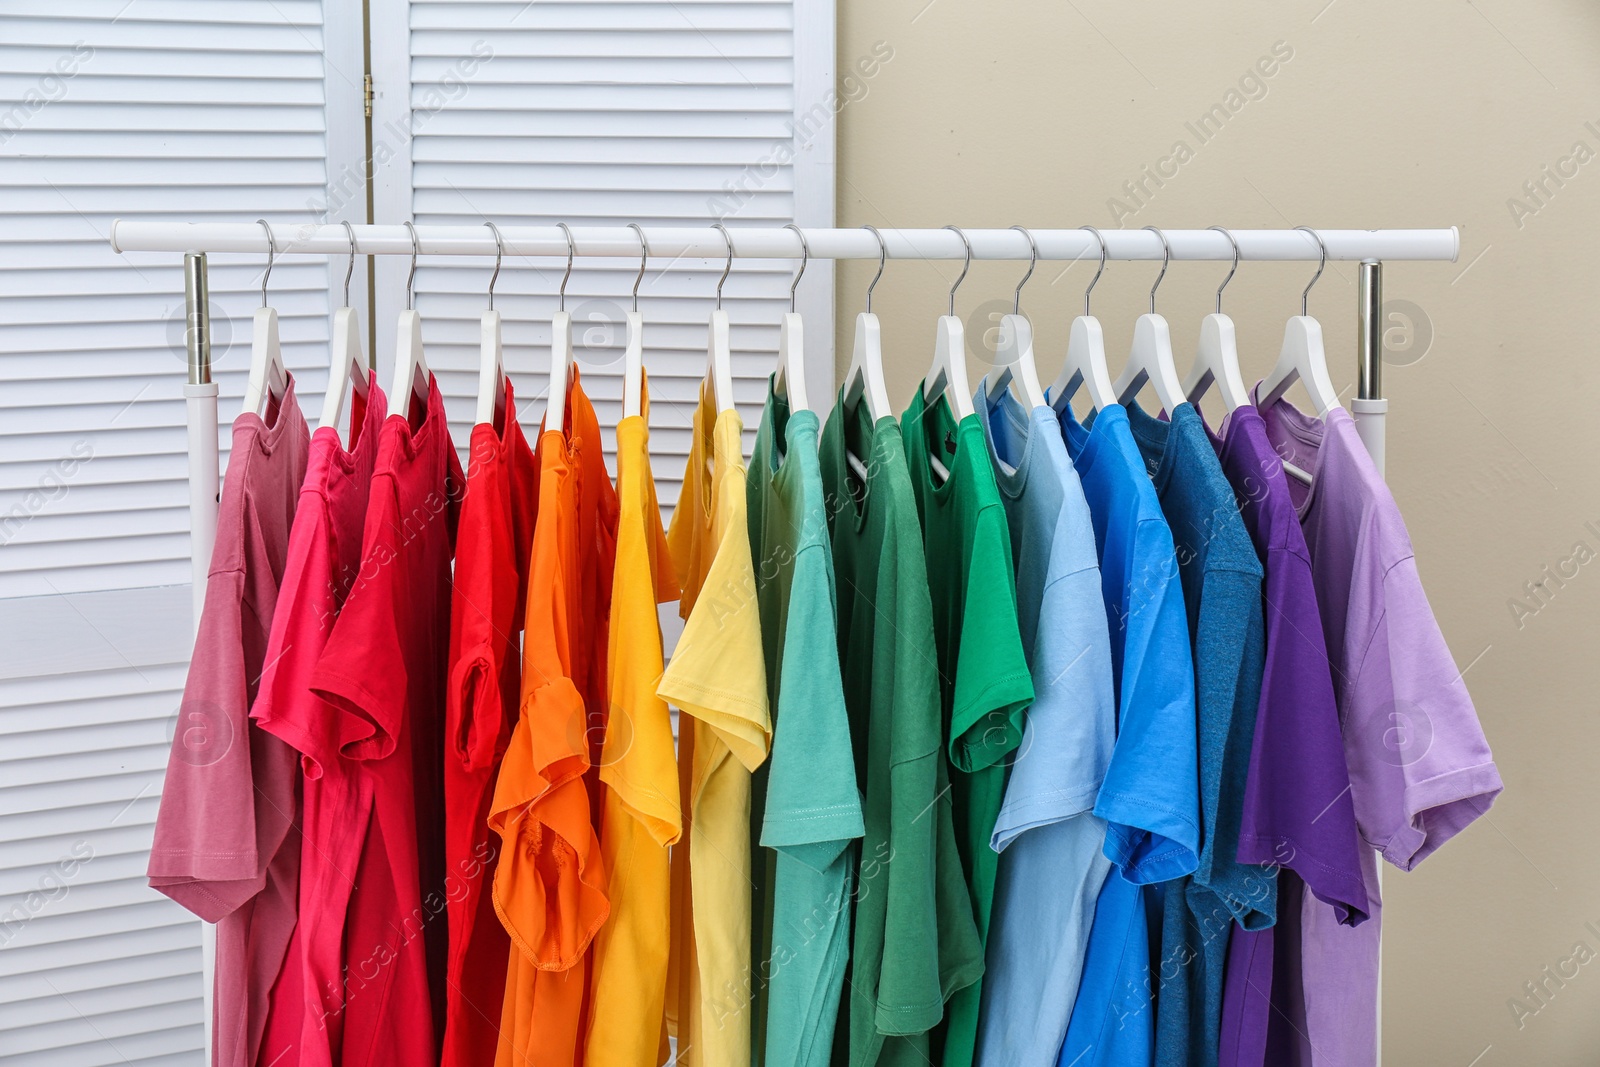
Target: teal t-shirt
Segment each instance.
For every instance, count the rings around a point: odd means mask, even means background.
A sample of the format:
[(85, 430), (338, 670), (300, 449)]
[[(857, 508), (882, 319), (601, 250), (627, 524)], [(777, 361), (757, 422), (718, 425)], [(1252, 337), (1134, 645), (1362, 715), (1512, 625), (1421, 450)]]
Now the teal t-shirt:
[(774, 715), (773, 748), (765, 765), (765, 806), (755, 811), (767, 880), (766, 908), (755, 915), (762, 924), (756, 979), (758, 1012), (752, 1063), (783, 1067), (824, 1067), (829, 1061), (849, 952), (849, 906), (858, 858), (854, 844), (865, 833), (838, 654), (833, 566), (818, 448), (819, 422), (814, 411), (794, 411), (770, 388), (747, 473), (748, 520), (761, 616), (769, 703)]
[(857, 770), (864, 793), (864, 835), (854, 895), (852, 951), (845, 998), (849, 1026), (835, 1032), (835, 1062), (857, 1067), (891, 1064), (924, 1067), (931, 1061), (929, 1032), (942, 1018), (946, 1000), (982, 977), (983, 955), (956, 845), (950, 786), (942, 746), (939, 682), (927, 569), (900, 429), (892, 415), (873, 421), (863, 401), (847, 408), (841, 395), (826, 423), (819, 449), (831, 531), (838, 600), (838, 648)]
[[(1020, 636), (1009, 526), (990, 462), (987, 441), (976, 413), (956, 422), (944, 397), (927, 406), (920, 385), (901, 421), (911, 481), (921, 517), (939, 668), (942, 712), (949, 757), (957, 842), (980, 940), (987, 939), (999, 860), (990, 843), (1004, 798), (1009, 758), (1022, 740), (1024, 711), (1034, 698), (1032, 679)], [(946, 1067), (971, 1067), (975, 1052), (982, 991), (980, 981), (952, 996), (946, 1020), (936, 1039), (936, 1060)], [(947, 477), (935, 471), (934, 456), (947, 471)]]

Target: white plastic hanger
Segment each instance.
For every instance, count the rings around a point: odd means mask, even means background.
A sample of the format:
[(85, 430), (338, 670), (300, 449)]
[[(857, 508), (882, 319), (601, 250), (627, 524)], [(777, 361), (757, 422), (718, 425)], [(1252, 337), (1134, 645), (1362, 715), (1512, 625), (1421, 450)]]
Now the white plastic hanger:
[(544, 432), (565, 432), (565, 402), (572, 355), (571, 316), (565, 310), (565, 288), (572, 272), (575, 255), (575, 245), (569, 227), (564, 223), (557, 223), (558, 227), (562, 230), (569, 248), (569, 255), (565, 271), (560, 285), (558, 310), (552, 315), (551, 356), (546, 412), (543, 427)]
[(399, 398), (414, 398), (425, 410), (428, 401), (430, 373), (423, 351), (420, 314), (414, 310), (414, 282), (418, 249), (418, 240), (414, 226), (407, 220), (404, 224), (410, 236), (413, 252), (406, 290), (406, 309), (400, 314), (397, 336), (395, 377), (392, 393), (396, 412), (407, 415), (410, 405)]
[(1239, 366), (1235, 329), (1232, 319), (1222, 313), (1222, 293), (1237, 270), (1240, 254), (1238, 244), (1224, 227), (1212, 226), (1227, 237), (1234, 250), (1233, 265), (1216, 292), (1216, 312), (1205, 317), (1202, 321), (1196, 358), (1189, 375), (1183, 384), (1183, 393), (1191, 403), (1197, 404), (1211, 385), (1216, 383), (1228, 413), (1251, 402)]
[(724, 225), (717, 223), (713, 226), (721, 232), (728, 247), (728, 260), (716, 286), (716, 304), (709, 319), (706, 376), (712, 387), (714, 405), (718, 414), (735, 408), (731, 369), (730, 321), (722, 306), (722, 288), (731, 270), (735, 253), (733, 241)]
[[(350, 306), (349, 287), (357, 251), (355, 237), (350, 222), (343, 222), (351, 248), (344, 285), (344, 303), (334, 313), (329, 377), (319, 426), (333, 427), (337, 432), (346, 397), (350, 391), (363, 398), (368, 395), (369, 373), (362, 351), (359, 325), (355, 310)], [(357, 430), (352, 419), (349, 438), (352, 442)]]
[(873, 422), (893, 413), (884, 379), (879, 319), (872, 311), (873, 290), (883, 274), (886, 260), (886, 245), (877, 229), (869, 225), (863, 227), (873, 233), (880, 246), (879, 269), (866, 289), (865, 310), (857, 316), (851, 362), (845, 375), (843, 396), (845, 408), (852, 408), (864, 398)]
[(1182, 384), (1175, 367), (1168, 324), (1165, 318), (1155, 313), (1155, 295), (1170, 263), (1171, 246), (1158, 228), (1147, 226), (1160, 240), (1164, 249), (1163, 266), (1150, 292), (1150, 311), (1137, 319), (1129, 359), (1114, 386), (1118, 402), (1126, 405), (1148, 380), (1152, 384), (1162, 410), (1170, 413), (1185, 400)]
[(1108, 371), (1101, 325), (1090, 313), (1090, 296), (1105, 269), (1108, 252), (1104, 238), (1095, 227), (1085, 226), (1096, 238), (1101, 248), (1099, 268), (1084, 293), (1084, 311), (1072, 323), (1066, 357), (1061, 371), (1050, 390), (1051, 404), (1058, 414), (1065, 412), (1072, 398), (1081, 386), (1087, 386), (1092, 410), (1097, 411), (1117, 402)]
[(991, 402), (996, 400), (1014, 379), (1023, 393), (1023, 400), (1029, 409), (1045, 405), (1046, 401), (1038, 377), (1033, 350), (1033, 336), (1030, 322), (1020, 312), (1020, 292), (1036, 268), (1038, 253), (1037, 245), (1029, 232), (1020, 225), (1011, 228), (1021, 231), (1028, 241), (1031, 252), (1029, 269), (1015, 289), (1013, 312), (1002, 317), (995, 358), (996, 370), (989, 380), (988, 395)]
[(783, 316), (780, 327), (778, 358), (774, 381), (774, 390), (777, 395), (786, 399), (791, 412), (809, 409), (805, 386), (802, 320), (796, 309), (796, 292), (809, 260), (809, 249), (803, 233), (797, 225), (790, 223), (784, 228), (793, 229), (799, 238), (802, 252), (801, 264), (791, 284), (791, 309)]
[(269, 396), (274, 405), (282, 400), (288, 385), (288, 375), (283, 361), (279, 336), (277, 311), (267, 305), (267, 285), (275, 256), (275, 248), (270, 228), (264, 219), (258, 221), (266, 233), (268, 248), (268, 262), (262, 277), (262, 306), (254, 313), (252, 333), (251, 360), (242, 410), (264, 416)]
[(488, 306), (480, 319), (480, 368), (476, 414), (476, 423), (503, 428), (505, 413), (505, 395), (501, 317), (494, 307), (494, 289), (502, 264), (504, 248), (499, 229), (491, 222), (484, 222), (485, 226), (491, 229), (497, 248), (495, 268), (488, 285)]
[(1288, 320), (1279, 357), (1275, 366), (1258, 387), (1257, 393), (1259, 406), (1264, 409), (1277, 401), (1296, 380), (1303, 383), (1315, 406), (1318, 417), (1323, 417), (1332, 409), (1341, 406), (1327, 369), (1322, 333), (1319, 323), (1307, 314), (1309, 292), (1319, 279), (1325, 268), (1327, 256), (1326, 249), (1319, 235), (1307, 227), (1295, 227), (1310, 234), (1322, 252), (1318, 269), (1302, 294), (1301, 314)]
[(642, 347), (642, 317), (638, 309), (638, 290), (645, 272), (649, 250), (642, 226), (630, 223), (630, 227), (637, 233), (641, 246), (641, 259), (639, 271), (632, 289), (633, 301), (632, 309), (626, 313), (626, 339), (623, 368), (623, 418), (641, 416), (643, 409), (643, 385), (644, 377)]
[[(967, 381), (963, 323), (954, 314), (956, 291), (969, 271), (972, 253), (970, 243), (958, 227), (945, 226), (959, 236), (966, 250), (963, 269), (950, 289), (948, 313), (937, 320), (933, 360), (923, 380), (923, 395), (930, 408), (941, 394), (946, 396), (958, 421), (973, 413), (972, 394)], [(939, 464), (936, 457), (934, 461), (937, 470)]]

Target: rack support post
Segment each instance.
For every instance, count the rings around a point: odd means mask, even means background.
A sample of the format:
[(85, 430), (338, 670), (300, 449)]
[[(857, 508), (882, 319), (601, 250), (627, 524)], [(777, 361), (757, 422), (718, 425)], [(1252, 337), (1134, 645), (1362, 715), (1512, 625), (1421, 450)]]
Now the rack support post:
[[(219, 497), (218, 387), (212, 380), (210, 307), (206, 252), (185, 252), (185, 336), (187, 379), (184, 389), (187, 421), (193, 625), (198, 633), (216, 532)], [(206, 1062), (211, 1062), (213, 1039), (213, 998), (215, 967), (215, 926), (201, 922), (203, 1002)]]
[(1382, 281), (1382, 262), (1375, 260), (1364, 260), (1359, 264), (1358, 287), (1358, 369), (1357, 394), (1350, 407), (1361, 438), (1381, 474), (1385, 469), (1385, 445), (1387, 401), (1382, 390), (1383, 342)]

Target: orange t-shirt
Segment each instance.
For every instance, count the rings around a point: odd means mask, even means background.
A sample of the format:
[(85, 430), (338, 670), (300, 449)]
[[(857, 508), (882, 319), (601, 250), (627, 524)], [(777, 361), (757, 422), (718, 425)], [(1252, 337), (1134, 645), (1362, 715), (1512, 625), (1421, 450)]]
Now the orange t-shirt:
[(566, 432), (546, 431), (538, 439), (538, 497), (527, 592), (520, 713), (497, 782), (488, 822), (504, 841), (493, 887), (495, 908), (515, 947), (508, 963), (496, 1067), (570, 1067), (581, 1062), (586, 1010), (588, 948), (610, 911), (606, 873), (591, 812), (592, 768), (604, 730), (607, 621), (617, 514), (616, 498), (605, 468), (598, 422), (574, 371), (568, 387)]

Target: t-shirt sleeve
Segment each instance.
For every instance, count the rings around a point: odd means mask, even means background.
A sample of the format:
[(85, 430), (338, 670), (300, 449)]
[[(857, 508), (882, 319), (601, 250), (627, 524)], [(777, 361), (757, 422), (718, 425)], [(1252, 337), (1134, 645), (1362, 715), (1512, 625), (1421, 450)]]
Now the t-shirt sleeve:
[(839, 663), (829, 560), (825, 548), (819, 544), (802, 549), (794, 562), (783, 639), (779, 694), (761, 845), (780, 850), (817, 871), (825, 870), (853, 840), (865, 834)]
[(148, 866), (150, 885), (208, 922), (216, 923), (258, 893), (264, 887), (266, 866), (258, 854), (249, 729), (249, 701), (241, 619), (244, 573), (233, 570), (210, 575), (200, 624), (174, 732)]
[(1014, 572), (1011, 565), (1009, 534), (1002, 505), (996, 503), (982, 508), (976, 519), (961, 621), (950, 729), (950, 760), (957, 769), (970, 773), (1001, 762), (1021, 744), (1025, 710), (1035, 695), (1018, 628)]
[(1104, 852), (1128, 880), (1141, 884), (1169, 880), (1195, 871), (1201, 835), (1199, 811), (1194, 673), (1183, 596), (1171, 534), (1162, 520), (1145, 519), (1137, 523), (1130, 586), (1126, 594), (1118, 737), (1094, 812), (1109, 822)]
[(1412, 555), (1386, 569), (1368, 647), (1350, 681), (1344, 712), (1345, 750), (1353, 789), (1357, 821), (1364, 839), (1399, 868), (1410, 870), (1489, 808), (1503, 786), (1469, 695), (1428, 603)]
[(507, 573), (517, 574), (511, 560), (498, 557), (498, 545), (485, 511), (485, 483), (472, 484), (463, 503), (452, 586), (451, 652), (446, 697), (447, 750), (465, 771), (490, 770), (497, 758), (505, 716), (501, 677), (502, 662), (510, 643), (504, 634), (512, 620), (495, 620), (499, 605), (495, 594), (496, 566), (502, 567), (501, 582)]
[(404, 603), (403, 524), (397, 518), (398, 504), (392, 479), (380, 473), (373, 480), (360, 568), (311, 677), (311, 688), (324, 699), (331, 715), (329, 726), (339, 752), (349, 759), (383, 759), (394, 751), (406, 703), (408, 665), (399, 650), (404, 646), (400, 630), (408, 606)]
[(1035, 699), (1028, 710), (1023, 736), (990, 845), (998, 853), (1023, 833), (1092, 810), (1109, 764), (1115, 739), (1116, 710), (1107, 621), (1101, 596), (1101, 577), (1096, 565), (1054, 578), (1043, 592), (1032, 660)]

